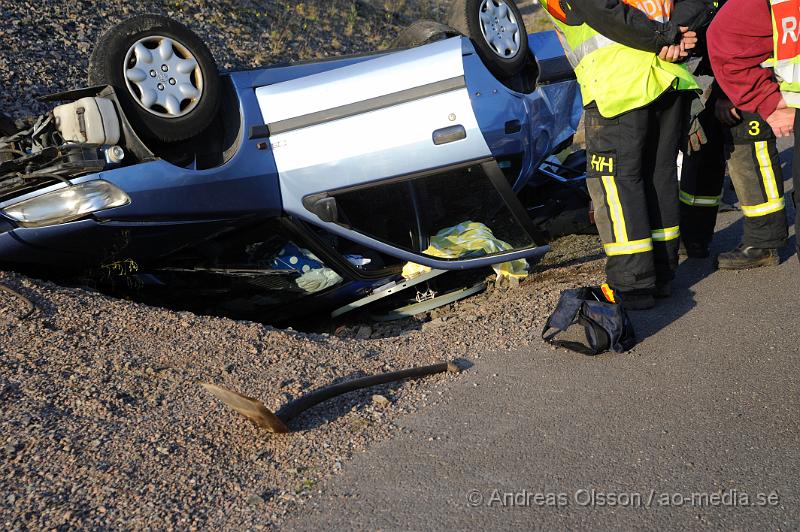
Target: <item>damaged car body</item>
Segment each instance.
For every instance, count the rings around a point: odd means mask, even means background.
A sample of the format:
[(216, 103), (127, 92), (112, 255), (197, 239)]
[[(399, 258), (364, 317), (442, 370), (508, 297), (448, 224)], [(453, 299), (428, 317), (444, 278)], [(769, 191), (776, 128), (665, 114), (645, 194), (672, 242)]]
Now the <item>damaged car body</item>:
[[(104, 79), (105, 84), (48, 97), (64, 103), (42, 117), (5, 125), (0, 137), (0, 267), (55, 279), (76, 280), (144, 301), (203, 312), (279, 322), (344, 305), (403, 281), (402, 267), (409, 262), (437, 270), (464, 270), (543, 256), (553, 232), (548, 229), (552, 199), (539, 191), (557, 189), (572, 197), (583, 178), (581, 170), (564, 173), (554, 156), (569, 146), (581, 115), (581, 94), (554, 32), (527, 35), (527, 61), (513, 76), (498, 77), (470, 38), (456, 35), (412, 48), (219, 74), (206, 68), (197, 48), (158, 26), (124, 45), (124, 63), (116, 66), (122, 80)], [(448, 258), (429, 252), (433, 235), (467, 222), (486, 227), (502, 246)], [(209, 113), (205, 125), (186, 122), (195, 113)], [(213, 88), (214, 105), (203, 108)]]

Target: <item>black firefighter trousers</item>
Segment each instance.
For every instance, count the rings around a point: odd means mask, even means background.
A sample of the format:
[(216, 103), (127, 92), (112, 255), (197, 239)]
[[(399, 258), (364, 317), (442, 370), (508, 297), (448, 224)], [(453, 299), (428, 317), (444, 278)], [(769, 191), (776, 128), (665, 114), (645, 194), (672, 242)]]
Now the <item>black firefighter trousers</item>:
[(608, 258), (606, 268), (607, 281), (613, 289), (625, 293), (650, 293), (656, 284), (667, 284), (673, 279), (678, 262), (680, 208), (678, 197), (677, 162), (678, 146), (684, 130), (687, 99), (682, 92), (671, 90), (649, 105), (612, 118), (603, 118), (594, 104), (587, 105), (585, 117), (588, 165), (588, 186), (595, 208), (595, 220)]
[(699, 118), (709, 140), (699, 151), (684, 157), (680, 185), (681, 219), (680, 227), (684, 242), (708, 245), (713, 237), (726, 169), (726, 163), (744, 215), (742, 245), (758, 248), (781, 248), (788, 237), (783, 178), (775, 137), (770, 126), (757, 114), (741, 112), (743, 121), (729, 129), (717, 120), (714, 114), (716, 98), (712, 96)]

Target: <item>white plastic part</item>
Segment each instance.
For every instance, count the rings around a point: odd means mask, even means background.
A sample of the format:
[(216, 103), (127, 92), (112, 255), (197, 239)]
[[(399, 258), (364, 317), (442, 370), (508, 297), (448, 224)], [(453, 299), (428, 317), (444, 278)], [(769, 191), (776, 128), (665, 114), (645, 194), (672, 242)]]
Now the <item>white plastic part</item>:
[(110, 99), (95, 97), (87, 97), (74, 102), (56, 107), (53, 111), (58, 129), (65, 141), (101, 145), (114, 145), (118, 143), (120, 138), (120, 122), (113, 103)]

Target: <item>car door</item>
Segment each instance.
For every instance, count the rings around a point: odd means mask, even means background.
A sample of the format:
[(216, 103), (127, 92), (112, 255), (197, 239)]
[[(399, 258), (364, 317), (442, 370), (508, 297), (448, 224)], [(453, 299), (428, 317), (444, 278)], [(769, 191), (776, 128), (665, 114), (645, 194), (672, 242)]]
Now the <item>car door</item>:
[[(464, 76), (461, 38), (455, 38), (412, 49), (395, 52), (348, 66), (255, 89), (259, 106), (269, 131), (271, 148), (278, 170), (284, 211), (343, 237), (392, 256), (441, 269), (476, 267), (540, 254), (547, 250), (534, 242), (535, 231), (492, 156), (474, 114)], [(485, 224), (504, 244), (502, 251), (449, 258), (438, 257), (426, 252), (428, 238), (440, 231), (467, 222)]]

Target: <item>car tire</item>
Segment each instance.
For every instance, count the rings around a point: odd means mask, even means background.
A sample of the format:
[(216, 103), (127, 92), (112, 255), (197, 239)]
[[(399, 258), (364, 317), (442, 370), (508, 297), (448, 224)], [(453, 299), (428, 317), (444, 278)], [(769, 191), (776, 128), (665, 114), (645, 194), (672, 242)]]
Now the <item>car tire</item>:
[(218, 111), (220, 100), (220, 81), (217, 66), (209, 49), (195, 33), (173, 19), (158, 15), (141, 15), (130, 18), (111, 28), (99, 37), (89, 61), (88, 80), (90, 85), (110, 85), (114, 87), (123, 110), (136, 131), (144, 139), (153, 139), (167, 143), (182, 141), (202, 133), (212, 122)]
[(513, 0), (454, 0), (448, 12), (447, 24), (472, 40), (479, 55), (490, 70), (498, 77), (509, 78), (519, 73), (530, 60), (527, 31), (521, 13)]
[(416, 47), (442, 40), (459, 35), (458, 31), (444, 24), (430, 20), (417, 20), (409, 26), (400, 31), (393, 43), (392, 48), (409, 48)]

